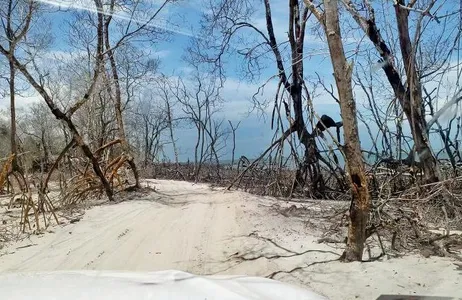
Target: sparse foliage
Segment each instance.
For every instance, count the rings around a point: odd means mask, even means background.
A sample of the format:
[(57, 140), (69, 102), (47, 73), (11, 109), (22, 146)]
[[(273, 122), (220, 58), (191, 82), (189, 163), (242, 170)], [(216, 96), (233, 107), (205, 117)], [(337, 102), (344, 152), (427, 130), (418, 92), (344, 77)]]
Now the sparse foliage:
[[(155, 52), (159, 41), (170, 43), (171, 31), (183, 34), (187, 24), (177, 31), (164, 12), (178, 1), (156, 1), (92, 0), (89, 6), (77, 11), (71, 9), (51, 12), (66, 14), (66, 31), (40, 30), (48, 27), (50, 7), (40, 1), (26, 0), (8, 0), (0, 3), (0, 97), (9, 99), (9, 112), (0, 112), (0, 194), (8, 196), (8, 207), (21, 209), (21, 230), (39, 232), (53, 220), (59, 221), (54, 211), (105, 196), (110, 200), (117, 200), (121, 192), (140, 188), (143, 176), (207, 182), (260, 194), (296, 198), (332, 199), (350, 201), (349, 211), (338, 215), (348, 220), (348, 236), (343, 261), (361, 261), (368, 241), (375, 234), (386, 252), (387, 241), (393, 249), (412, 240), (414, 246), (424, 243), (429, 220), (417, 214), (432, 214), (434, 223), (445, 227), (448, 233), (443, 239), (452, 245), (458, 242), (449, 238), (449, 232), (461, 224), (460, 187), (462, 118), (460, 114), (462, 64), (460, 57), (462, 25), (461, 12), (443, 0), (408, 1), (330, 0), (262, 0), (225, 0), (204, 1), (200, 30), (194, 33), (181, 60), (175, 47), (170, 47), (174, 61), (184, 63), (181, 71), (169, 69)], [(250, 157), (243, 142), (249, 129), (242, 120), (231, 116), (227, 101), (241, 100), (226, 92), (227, 78), (239, 76), (246, 83), (259, 83), (249, 101), (260, 115), (270, 116), (267, 128), (274, 136), (256, 157)], [(426, 244), (449, 256), (448, 246), (432, 236)], [(23, 95), (33, 95), (38, 101), (20, 109), (16, 103)], [(333, 107), (338, 105), (341, 114), (320, 112), (322, 105)], [(416, 232), (417, 239), (404, 233), (407, 229)], [(275, 93), (268, 97), (263, 93), (273, 88)]]

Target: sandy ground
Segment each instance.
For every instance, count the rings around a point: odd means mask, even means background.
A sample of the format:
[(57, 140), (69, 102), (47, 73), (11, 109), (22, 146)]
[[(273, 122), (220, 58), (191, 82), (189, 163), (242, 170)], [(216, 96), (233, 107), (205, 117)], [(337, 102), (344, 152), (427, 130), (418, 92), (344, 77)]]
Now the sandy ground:
[[(171, 181), (150, 180), (145, 183), (156, 187), (156, 191), (144, 197), (115, 204), (98, 205), (88, 210), (78, 222), (52, 227), (52, 232), (30, 238), (0, 250), (0, 272), (76, 270), (156, 271), (174, 269), (203, 275), (220, 274), (263, 276), (273, 275), (275, 279), (307, 287), (331, 299), (375, 299), (382, 294), (430, 295), (462, 297), (462, 273), (449, 259), (432, 257), (428, 259), (418, 256), (409, 256), (365, 263), (354, 263), (346, 264), (336, 261), (342, 251), (331, 246), (317, 243), (320, 233), (306, 217), (285, 217), (277, 211), (275, 207), (294, 204), (271, 198), (259, 197), (236, 191), (230, 192), (211, 188), (206, 185)], [(323, 202), (312, 202), (303, 205), (314, 211), (319, 210)], [(283, 273), (294, 269), (292, 273)]]

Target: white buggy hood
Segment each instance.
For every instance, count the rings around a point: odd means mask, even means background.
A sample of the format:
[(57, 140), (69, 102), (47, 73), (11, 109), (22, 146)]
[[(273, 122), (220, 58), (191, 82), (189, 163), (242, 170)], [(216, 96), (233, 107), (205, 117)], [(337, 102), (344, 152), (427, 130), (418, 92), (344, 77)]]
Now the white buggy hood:
[(77, 300), (109, 299), (114, 300), (139, 300), (143, 299), (170, 300), (252, 300), (256, 299), (263, 300), (323, 300), (327, 299), (311, 291), (277, 281), (264, 278), (243, 276), (201, 276), (174, 270), (155, 272), (127, 272), (105, 271), (68, 271), (17, 273), (6, 273), (0, 274), (0, 299), (11, 300), (23, 300), (27, 299), (42, 300), (58, 299)]

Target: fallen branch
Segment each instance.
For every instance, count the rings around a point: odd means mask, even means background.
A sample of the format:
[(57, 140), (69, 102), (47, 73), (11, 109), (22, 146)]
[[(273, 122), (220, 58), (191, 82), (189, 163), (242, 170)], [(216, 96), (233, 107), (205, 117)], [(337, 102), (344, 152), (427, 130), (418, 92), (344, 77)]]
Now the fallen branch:
[(273, 147), (281, 143), (296, 130), (295, 126), (292, 125), (290, 128), (285, 131), (283, 135), (269, 146), (263, 153), (241, 172), (238, 177), (235, 178), (227, 188), (227, 190), (230, 190), (234, 184), (244, 176), (247, 171), (255, 166), (262, 158), (266, 156), (267, 153), (271, 151)]
[(312, 266), (320, 264), (324, 264), (337, 261), (340, 261), (340, 258), (336, 258), (338, 259), (334, 259), (323, 261), (319, 261), (310, 263), (305, 266), (301, 267), (302, 266), (296, 267), (288, 271), (277, 271), (273, 272), (268, 275), (264, 276), (267, 278), (274, 279), (275, 276), (279, 274), (290, 274), (294, 272), (303, 270)]

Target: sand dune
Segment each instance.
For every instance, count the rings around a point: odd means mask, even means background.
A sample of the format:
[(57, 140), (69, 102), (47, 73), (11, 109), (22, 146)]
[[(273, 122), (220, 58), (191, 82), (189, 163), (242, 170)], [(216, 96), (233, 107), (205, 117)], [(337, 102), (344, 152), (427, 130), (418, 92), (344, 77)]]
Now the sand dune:
[[(232, 275), (267, 276), (273, 274), (275, 279), (307, 287), (331, 299), (375, 299), (382, 294), (418, 294), (460, 297), (462, 293), (462, 275), (450, 259), (414, 256), (377, 262), (344, 264), (336, 261), (341, 251), (330, 246), (316, 243), (320, 232), (303, 218), (285, 217), (274, 209), (274, 205), (289, 205), (280, 200), (250, 195), (242, 192), (228, 192), (221, 189), (212, 189), (206, 185), (172, 181), (149, 180), (148, 184), (155, 185), (157, 191), (148, 195), (119, 203), (96, 206), (88, 210), (80, 221), (51, 228), (54, 232), (36, 236), (0, 250), (0, 272), (7, 272), (74, 270), (160, 271), (173, 269), (203, 275), (223, 274)], [(318, 202), (307, 202), (306, 207), (315, 211), (321, 205), (328, 205)], [(301, 267), (290, 274), (274, 272), (290, 270)]]

